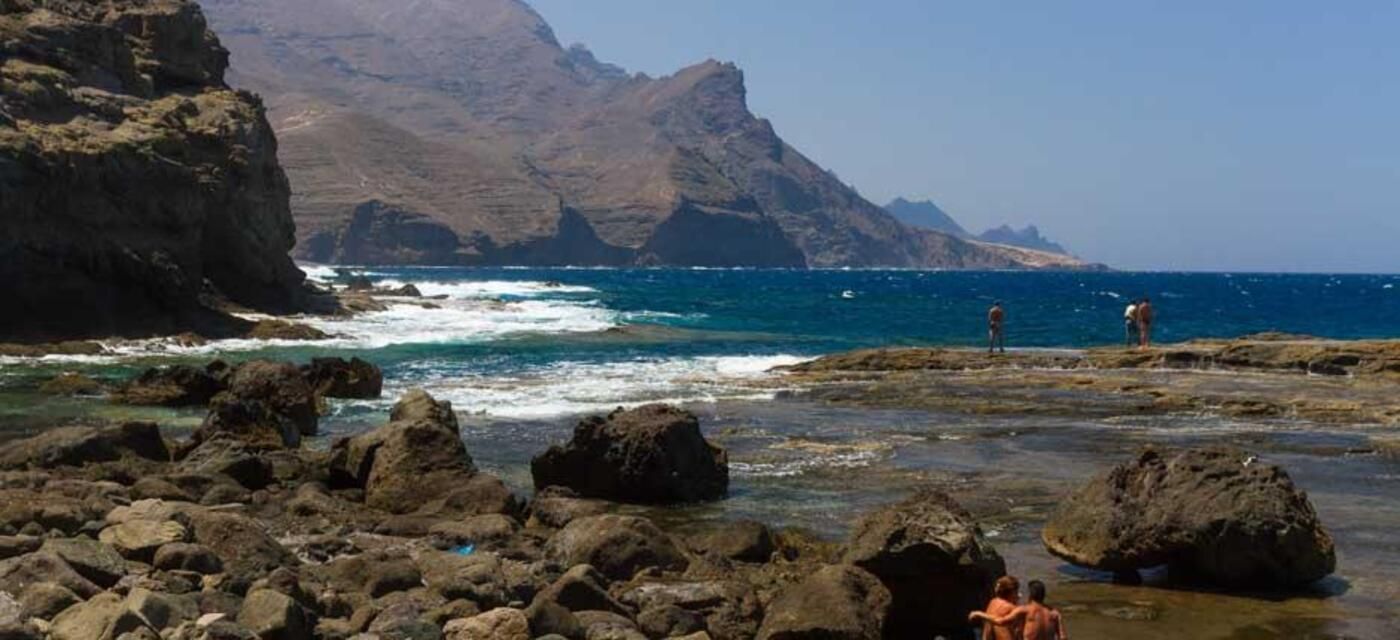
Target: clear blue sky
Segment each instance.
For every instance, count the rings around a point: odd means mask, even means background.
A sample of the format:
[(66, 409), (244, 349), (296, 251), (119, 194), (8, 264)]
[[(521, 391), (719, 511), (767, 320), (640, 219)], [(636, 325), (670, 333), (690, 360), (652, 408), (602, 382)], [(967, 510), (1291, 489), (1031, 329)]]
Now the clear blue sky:
[(751, 108), (790, 142), (879, 204), (897, 195), (934, 199), (970, 229), (1032, 222), (1082, 256), (1123, 268), (1400, 272), (1400, 2), (1201, 1), (1001, 2), (941, 2), (914, 0), (530, 0), (566, 43), (582, 42), (603, 60), (652, 75), (664, 75), (708, 57), (738, 63), (746, 72)]

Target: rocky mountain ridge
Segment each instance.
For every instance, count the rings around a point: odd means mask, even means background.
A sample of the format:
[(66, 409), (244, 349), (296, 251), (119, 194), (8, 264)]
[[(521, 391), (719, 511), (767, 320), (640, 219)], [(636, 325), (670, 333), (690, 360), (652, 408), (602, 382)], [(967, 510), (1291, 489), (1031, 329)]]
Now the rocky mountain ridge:
[(1015, 229), (1005, 224), (978, 234), (969, 233), (952, 217), (931, 200), (910, 201), (902, 197), (897, 197), (883, 207), (899, 220), (911, 226), (947, 233), (958, 238), (1058, 255), (1071, 255), (1064, 247), (1044, 237), (1035, 225), (1029, 225), (1021, 229)]
[[(656, 79), (599, 62), (585, 47), (562, 47), (543, 18), (520, 0), (425, 1), (406, 4), (384, 0), (208, 0), (206, 8), (233, 54), (234, 82), (266, 97), (293, 187), (300, 257), (325, 263), (670, 265), (1028, 267), (1024, 254), (905, 226), (784, 142), (769, 123), (749, 112), (743, 73), (733, 65), (710, 60)], [(1079, 266), (1074, 260), (1037, 256), (1035, 265)]]
[(194, 329), (211, 335), (238, 331), (245, 323), (213, 308), (218, 300), (273, 313), (299, 307), (303, 275), (287, 255), (295, 241), (288, 182), (277, 160), (277, 144), (257, 97), (224, 84), (228, 53), (207, 26), (198, 5), (180, 0), (106, 0), (100, 3), (59, 0), (0, 0), (0, 196), (4, 233), (0, 237), (0, 294), (22, 312), (0, 318), (0, 337), (31, 341), (58, 337), (162, 334)]

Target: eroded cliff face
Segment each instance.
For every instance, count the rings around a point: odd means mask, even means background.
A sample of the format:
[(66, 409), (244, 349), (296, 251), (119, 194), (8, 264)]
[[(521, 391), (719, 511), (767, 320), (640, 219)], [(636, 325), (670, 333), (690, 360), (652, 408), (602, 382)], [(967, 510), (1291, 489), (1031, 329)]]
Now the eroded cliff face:
[(14, 311), (0, 315), (0, 339), (37, 340), (54, 338), (151, 335), (191, 329), (215, 335), (238, 329), (239, 322), (213, 308), (223, 301), (270, 312), (293, 310), (300, 302), (303, 276), (288, 255), (295, 241), (288, 182), (277, 160), (277, 144), (258, 98), (224, 84), (228, 55), (207, 25), (198, 5), (182, 0), (0, 0), (0, 247), (0, 296)]
[(657, 79), (598, 62), (585, 48), (561, 46), (545, 20), (521, 0), (205, 0), (206, 8), (233, 52), (233, 82), (267, 96), (294, 191), (293, 207), (302, 239), (298, 256), (310, 259), (438, 264), (640, 264), (777, 266), (1024, 267), (1024, 256), (1001, 247), (908, 228), (783, 141), (768, 122), (749, 111), (743, 74), (736, 66), (709, 60)]

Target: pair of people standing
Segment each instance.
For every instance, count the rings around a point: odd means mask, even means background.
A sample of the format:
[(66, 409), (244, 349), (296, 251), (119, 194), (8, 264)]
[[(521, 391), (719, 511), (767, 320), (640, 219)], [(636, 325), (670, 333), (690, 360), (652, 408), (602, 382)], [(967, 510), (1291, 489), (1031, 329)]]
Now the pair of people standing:
[(1044, 583), (1034, 579), (1028, 585), (1029, 602), (1023, 605), (1019, 603), (1019, 582), (1014, 576), (1004, 576), (995, 581), (994, 596), (985, 611), (970, 613), (969, 622), (983, 624), (982, 640), (1067, 640), (1068, 636), (1061, 613), (1045, 604), (1046, 591)]
[(1155, 311), (1148, 297), (1129, 303), (1124, 313), (1125, 333), (1125, 339), (1127, 346), (1135, 345), (1145, 348), (1151, 346), (1152, 327)]

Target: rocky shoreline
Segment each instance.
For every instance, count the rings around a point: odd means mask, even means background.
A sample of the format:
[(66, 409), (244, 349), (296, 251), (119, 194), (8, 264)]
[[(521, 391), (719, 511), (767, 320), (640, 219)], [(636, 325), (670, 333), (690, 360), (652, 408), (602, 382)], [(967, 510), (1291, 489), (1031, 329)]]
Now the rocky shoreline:
[(863, 350), (826, 356), (784, 369), (783, 383), (800, 385), (804, 397), (840, 404), (875, 407), (899, 407), (993, 415), (1123, 416), (1198, 413), (1253, 419), (1302, 419), (1334, 425), (1400, 425), (1400, 401), (1394, 391), (1400, 380), (1400, 341), (1366, 340), (1345, 341), (1276, 334), (1261, 334), (1232, 340), (1201, 340), (1146, 349), (1031, 350), (992, 355), (977, 349), (933, 348), (898, 348)]
[[(919, 489), (900, 501), (857, 515), (849, 539), (836, 543), (754, 522), (723, 523), (696, 530), (669, 530), (625, 505), (723, 500), (729, 494), (726, 452), (705, 439), (693, 414), (658, 404), (582, 420), (570, 439), (534, 457), (534, 495), (516, 495), (498, 478), (477, 468), (463, 441), (453, 407), (417, 390), (400, 397), (383, 426), (338, 440), (326, 451), (303, 447), (302, 437), (316, 434), (326, 398), (373, 398), (382, 393), (382, 377), (370, 362), (320, 359), (304, 365), (261, 361), (152, 369), (111, 391), (113, 403), (206, 407), (207, 418), (188, 438), (175, 439), (150, 422), (58, 428), (0, 447), (0, 637), (27, 639), (392, 639), (667, 638), (856, 638), (971, 637), (965, 614), (982, 604), (1006, 565), (971, 514), (940, 490)], [(1185, 583), (1225, 588), (1294, 588), (1327, 575), (1336, 565), (1331, 539), (1284, 471), (1234, 450), (1150, 450), (1082, 486), (1044, 528), (1047, 549), (1075, 563), (1122, 573), (1164, 564)], [(1189, 517), (1213, 499), (1231, 507), (1193, 525)], [(1133, 492), (1149, 486), (1153, 500), (1134, 503)], [(1139, 524), (1129, 537), (1114, 537), (1125, 521)], [(1300, 535), (1271, 538), (1281, 526)]]

